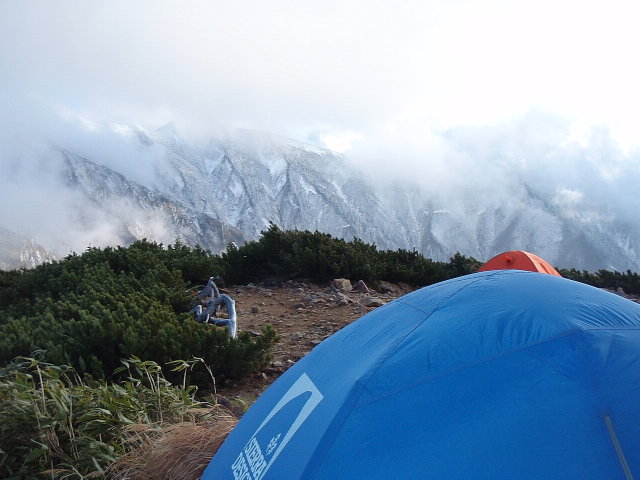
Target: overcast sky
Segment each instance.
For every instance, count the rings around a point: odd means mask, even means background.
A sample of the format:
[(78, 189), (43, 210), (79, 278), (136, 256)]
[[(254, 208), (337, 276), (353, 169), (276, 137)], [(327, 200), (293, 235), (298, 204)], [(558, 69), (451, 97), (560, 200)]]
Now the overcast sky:
[[(6, 137), (16, 131), (46, 135), (59, 142), (74, 137), (74, 149), (97, 160), (135, 178), (139, 171), (121, 171), (132, 163), (119, 150), (110, 165), (111, 136), (88, 137), (77, 134), (78, 124), (90, 128), (97, 122), (114, 122), (154, 128), (171, 121), (185, 134), (205, 135), (218, 125), (263, 130), (344, 152), (349, 161), (374, 173), (377, 178), (420, 178), (426, 188), (461, 191), (474, 182), (481, 187), (523, 175), (533, 178), (537, 169), (551, 179), (549, 196), (568, 190), (574, 197), (626, 206), (636, 194), (635, 180), (640, 180), (640, 163), (637, 113), (640, 109), (640, 69), (636, 58), (640, 35), (636, 24), (640, 10), (632, 1), (538, 0), (448, 0), (394, 1), (390, 0), (254, 1), (111, 1), (107, 2), (0, 0), (0, 102), (0, 132)], [(8, 157), (6, 146), (1, 152), (4, 164)]]
[[(0, 226), (10, 226), (51, 207), (60, 186), (47, 180), (46, 158), (25, 167), (32, 155), (23, 149), (25, 139), (48, 138), (140, 182), (150, 170), (137, 149), (118, 138), (119, 127), (97, 131), (96, 124), (138, 124), (150, 130), (172, 121), (181, 133), (198, 139), (221, 125), (262, 130), (344, 152), (347, 161), (366, 170), (377, 180), (418, 180), (431, 195), (469, 194), (500, 205), (518, 190), (522, 178), (569, 212), (616, 214), (637, 225), (637, 186), (640, 182), (639, 85), (640, 5), (629, 0), (405, 0), (337, 0), (137, 1), (0, 0), (0, 203), (14, 202), (28, 189), (30, 201), (20, 200), (22, 207), (0, 211)], [(67, 212), (73, 198), (59, 208)]]
[(534, 109), (565, 117), (580, 130), (591, 124), (605, 124), (625, 147), (637, 142), (635, 114), (640, 110), (640, 71), (636, 57), (640, 38), (636, 1), (551, 0), (523, 1), (506, 0), (336, 1), (111, 1), (107, 2), (2, 0), (0, 4), (0, 69), (5, 121), (21, 109), (27, 122), (36, 122), (40, 107), (101, 120), (158, 125), (170, 120), (186, 127), (205, 129), (213, 122), (265, 130), (345, 150), (352, 144), (375, 138), (390, 143), (421, 142), (427, 133), (461, 125), (483, 125), (512, 120)]

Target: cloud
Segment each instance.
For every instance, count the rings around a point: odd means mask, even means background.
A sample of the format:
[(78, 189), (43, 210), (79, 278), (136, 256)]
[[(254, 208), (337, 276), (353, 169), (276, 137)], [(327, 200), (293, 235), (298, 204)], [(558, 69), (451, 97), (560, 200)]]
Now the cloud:
[(170, 121), (188, 138), (204, 138), (222, 125), (263, 130), (344, 151), (348, 162), (365, 171), (380, 185), (417, 183), (442, 203), (479, 198), (492, 205), (516, 201), (524, 181), (539, 195), (568, 209), (566, 192), (582, 192), (581, 205), (592, 205), (638, 223), (633, 206), (640, 168), (635, 114), (640, 108), (640, 72), (634, 61), (640, 34), (634, 23), (638, 7), (623, 0), (592, 2), (542, 0), (526, 4), (502, 0), (354, 1), (211, 1), (117, 0), (98, 4), (64, 0), (56, 1), (0, 2), (0, 30), (8, 41), (0, 43), (0, 132), (3, 184), (13, 179), (0, 196), (11, 208), (3, 214), (7, 221), (38, 218), (37, 211), (59, 208), (68, 216), (76, 199), (61, 197), (52, 205), (58, 186), (42, 165), (31, 162), (40, 141), (52, 142), (109, 167), (138, 182), (149, 185), (158, 166), (156, 152), (140, 144), (132, 127), (139, 125), (152, 130)]
[(640, 151), (623, 149), (606, 127), (594, 127), (584, 130), (577, 136), (571, 119), (546, 112), (532, 111), (527, 114), (510, 120), (477, 126), (461, 126), (437, 130), (425, 125), (423, 129), (413, 130), (408, 126), (364, 137), (345, 155), (349, 162), (368, 173), (371, 180), (383, 191), (416, 183), (421, 186), (424, 197), (433, 199), (442, 208), (467, 201), (492, 208), (517, 205), (524, 196), (531, 194), (554, 205), (565, 215), (573, 218), (582, 210), (582, 219), (615, 218), (640, 227), (640, 221), (633, 212), (636, 185), (640, 178)]
[(9, 41), (0, 46), (3, 90), (47, 104), (61, 105), (94, 120), (161, 125), (170, 119), (204, 129), (211, 122), (255, 128), (298, 137), (326, 125), (335, 130), (371, 131), (395, 124), (431, 122), (440, 127), (501, 121), (537, 108), (613, 125), (615, 132), (629, 141), (634, 112), (640, 107), (635, 90), (640, 74), (633, 60), (640, 33), (634, 26), (635, 7), (622, 0), (607, 2), (605, 14), (599, 2), (557, 1), (545, 0), (528, 5), (498, 0), (487, 2), (464, 0), (456, 2), (327, 1), (291, 2), (285, 0), (228, 2), (115, 1), (97, 5), (65, 0), (57, 2), (3, 2), (0, 8), (0, 27)]
[(22, 145), (20, 152), (10, 157), (4, 152), (3, 161), (0, 165), (1, 186), (0, 191), (0, 226), (34, 240), (59, 255), (82, 251), (88, 246), (101, 246), (123, 244), (131, 242), (131, 231), (137, 238), (148, 237), (167, 243), (174, 241), (167, 228), (164, 220), (157, 211), (144, 212), (128, 201), (116, 198), (97, 206), (80, 191), (70, 188), (64, 176), (63, 157), (60, 152), (52, 149), (46, 144), (35, 145)]
[(332, 131), (320, 133), (318, 136), (318, 140), (323, 147), (339, 153), (343, 153), (351, 149), (354, 142), (363, 139), (362, 135), (356, 132), (347, 130), (345, 131)]

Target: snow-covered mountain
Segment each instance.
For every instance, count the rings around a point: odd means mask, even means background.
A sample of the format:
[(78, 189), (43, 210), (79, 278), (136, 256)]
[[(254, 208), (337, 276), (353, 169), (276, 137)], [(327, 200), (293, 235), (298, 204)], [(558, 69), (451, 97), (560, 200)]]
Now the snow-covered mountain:
[(243, 243), (247, 238), (237, 229), (221, 222), (208, 212), (200, 211), (157, 190), (153, 190), (129, 180), (119, 173), (67, 151), (62, 151), (63, 166), (60, 172), (68, 189), (81, 196), (82, 200), (81, 215), (79, 219), (81, 224), (90, 224), (94, 212), (99, 212), (104, 222), (117, 231), (122, 243), (129, 243), (142, 238), (172, 243), (177, 240), (187, 244), (205, 246), (214, 251), (221, 251), (230, 242)]
[(33, 240), (0, 227), (0, 269), (5, 270), (15, 268), (31, 268), (46, 261), (56, 260), (56, 255), (33, 241)]
[[(484, 260), (502, 251), (514, 249), (530, 250), (558, 266), (590, 269), (607, 268), (640, 270), (640, 229), (595, 206), (585, 212), (528, 185), (524, 179), (516, 179), (502, 195), (486, 196), (481, 189), (452, 191), (448, 196), (433, 195), (417, 183), (375, 180), (352, 167), (341, 154), (265, 133), (235, 130), (214, 134), (205, 141), (186, 141), (170, 125), (155, 131), (118, 125), (118, 140), (137, 153), (126, 160), (118, 148), (95, 155), (52, 143), (37, 152), (38, 162), (47, 164), (45, 190), (58, 192), (46, 200), (59, 206), (50, 210), (61, 218), (53, 221), (62, 231), (52, 231), (51, 222), (38, 230), (22, 228), (19, 222), (2, 225), (8, 233), (0, 236), (3, 266), (20, 266), (20, 258), (31, 248), (34, 263), (92, 245), (125, 244), (142, 237), (169, 243), (178, 240), (219, 252), (231, 241), (239, 244), (256, 237), (272, 222), (284, 229), (317, 230), (348, 239), (358, 237), (383, 249), (415, 249), (432, 258), (443, 261), (457, 251)], [(29, 238), (22, 250), (5, 238)]]

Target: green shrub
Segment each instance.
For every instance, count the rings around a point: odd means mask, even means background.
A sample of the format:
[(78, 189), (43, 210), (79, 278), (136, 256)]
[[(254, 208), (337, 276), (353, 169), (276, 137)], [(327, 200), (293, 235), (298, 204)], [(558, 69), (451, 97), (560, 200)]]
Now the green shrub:
[(338, 277), (361, 279), (367, 282), (381, 280), (410, 283), (416, 285), (427, 285), (475, 271), (480, 264), (477, 260), (456, 254), (449, 263), (432, 261), (417, 252), (400, 249), (395, 251), (379, 251), (375, 245), (368, 244), (357, 238), (348, 242), (317, 231), (283, 231), (271, 223), (270, 228), (263, 232), (259, 240), (248, 243), (240, 247), (230, 245), (222, 257), (225, 262), (227, 278), (231, 283), (245, 283), (258, 281), (267, 277), (295, 278), (300, 277), (320, 281), (326, 281)]
[(216, 375), (227, 377), (245, 375), (270, 360), (269, 352), (277, 337), (269, 325), (257, 339), (243, 334), (236, 339), (229, 339), (227, 330), (195, 323), (192, 315), (186, 314), (194, 300), (187, 288), (192, 282), (206, 279), (209, 273), (223, 271), (221, 259), (197, 248), (192, 250), (178, 244), (167, 249), (158, 244), (141, 241), (127, 247), (98, 249), (91, 248), (81, 255), (70, 255), (62, 261), (41, 265), (34, 269), (0, 273), (0, 365), (18, 356), (27, 356), (37, 349), (46, 351), (46, 360), (55, 364), (69, 364), (82, 373), (88, 373), (97, 378), (104, 378), (117, 368), (121, 359), (134, 355), (143, 359), (164, 363), (181, 358), (202, 357)]
[(623, 273), (616, 271), (602, 270), (592, 273), (585, 270), (581, 271), (574, 269), (562, 269), (558, 272), (564, 277), (600, 288), (605, 288), (614, 289), (621, 288), (627, 293), (638, 295), (640, 292), (640, 275), (629, 270)]

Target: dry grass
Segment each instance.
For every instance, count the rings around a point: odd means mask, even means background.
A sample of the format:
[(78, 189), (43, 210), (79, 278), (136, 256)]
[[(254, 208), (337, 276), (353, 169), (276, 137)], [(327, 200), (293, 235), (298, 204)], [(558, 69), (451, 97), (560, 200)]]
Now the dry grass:
[(198, 480), (215, 453), (237, 422), (236, 418), (223, 407), (215, 406), (211, 408), (193, 411), (192, 421), (165, 426), (136, 424), (127, 428), (127, 440), (134, 451), (122, 458), (109, 468), (108, 479), (117, 480)]

